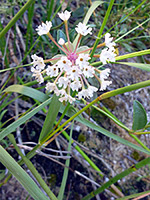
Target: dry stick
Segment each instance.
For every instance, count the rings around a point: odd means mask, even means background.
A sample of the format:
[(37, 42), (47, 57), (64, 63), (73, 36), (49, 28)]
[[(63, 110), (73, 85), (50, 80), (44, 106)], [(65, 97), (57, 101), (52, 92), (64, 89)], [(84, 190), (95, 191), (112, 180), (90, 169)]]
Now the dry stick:
[[(73, 169), (69, 167), (57, 160), (48, 155), (49, 154), (43, 153), (44, 152), (38, 150), (37, 153), (37, 154), (47, 158), (55, 162), (63, 167), (65, 167), (69, 169), (71, 171), (87, 180), (92, 183), (99, 187), (101, 186), (93, 180), (84, 175), (78, 171), (77, 170), (73, 170)], [(17, 144), (18, 147), (23, 149), (31, 151), (33, 148), (28, 146), (22, 145)], [(13, 145), (10, 145), (10, 147), (13, 147)], [(63, 156), (66, 158), (67, 158), (67, 156)], [(68, 153), (67, 150), (66, 152)], [(46, 149), (47, 151), (47, 148)]]

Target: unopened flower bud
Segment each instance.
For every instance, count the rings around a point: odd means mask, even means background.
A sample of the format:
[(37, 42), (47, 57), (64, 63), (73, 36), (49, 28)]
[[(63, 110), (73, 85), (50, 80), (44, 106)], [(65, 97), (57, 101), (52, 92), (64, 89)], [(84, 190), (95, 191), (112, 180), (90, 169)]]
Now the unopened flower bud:
[(63, 38), (60, 38), (58, 42), (58, 44), (63, 45), (65, 44), (65, 42)]

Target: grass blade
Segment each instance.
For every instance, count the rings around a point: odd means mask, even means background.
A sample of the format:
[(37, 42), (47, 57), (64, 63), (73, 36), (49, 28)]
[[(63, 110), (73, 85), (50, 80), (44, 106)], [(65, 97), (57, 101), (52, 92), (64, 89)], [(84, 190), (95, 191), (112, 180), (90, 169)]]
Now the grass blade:
[(150, 72), (150, 64), (139, 63), (125, 62), (114, 62), (117, 64), (121, 64), (130, 66), (138, 68), (143, 70), (148, 71)]
[(40, 141), (48, 135), (46, 134), (49, 134), (52, 129), (57, 116), (61, 105), (61, 102), (57, 99), (60, 98), (55, 95), (54, 94), (50, 103), (48, 112), (43, 126), (42, 130), (40, 134), (39, 141)]
[(88, 200), (95, 196), (96, 195), (101, 193), (102, 192), (112, 184), (117, 182), (117, 181), (130, 174), (136, 171), (142, 167), (148, 164), (150, 164), (150, 158), (147, 158), (143, 160), (127, 169), (127, 170), (124, 171), (112, 178), (107, 182), (102, 185), (102, 186), (97, 189), (98, 190), (93, 191), (81, 200)]
[(50, 103), (51, 99), (50, 98), (44, 102), (28, 113), (14, 122), (12, 123), (4, 129), (4, 130), (0, 132), (0, 140), (1, 140), (6, 136), (14, 131), (15, 131), (16, 128), (24, 123), (33, 116), (39, 111)]
[[(70, 163), (70, 159), (67, 159), (65, 163), (65, 166), (68, 166), (64, 169), (64, 171), (63, 178), (61, 183), (60, 192), (59, 190), (58, 200), (63, 200), (64, 194), (65, 189), (68, 175), (69, 168), (66, 168), (69, 167)], [(72, 136), (73, 128), (73, 123), (71, 129), (70, 133), (69, 142), (67, 151), (71, 151)], [(70, 154), (67, 154), (67, 156), (70, 156)]]
[(100, 41), (100, 39), (106, 24), (111, 11), (112, 7), (114, 3), (114, 0), (110, 0), (110, 2), (106, 13), (102, 24), (97, 37), (98, 37), (95, 42), (91, 53), (90, 55), (92, 58), (94, 54), (98, 44)]
[(24, 12), (30, 7), (33, 2), (34, 4), (34, 0), (28, 0), (27, 2), (19, 11), (11, 20), (6, 26), (0, 33), (0, 38), (2, 38), (8, 31), (16, 22), (20, 17), (22, 15), (23, 15)]
[(4, 92), (15, 92), (28, 96), (41, 102), (42, 102), (48, 99), (49, 98), (48, 95), (45, 94), (33, 88), (28, 87), (23, 85), (12, 85), (10, 86), (3, 91)]
[(0, 160), (1, 162), (16, 178), (23, 186), (34, 199), (37, 200), (41, 199), (45, 200), (49, 200), (50, 199), (46, 197), (38, 187), (31, 177), (20, 167), (17, 163), (7, 152), (1, 145), (0, 147)]

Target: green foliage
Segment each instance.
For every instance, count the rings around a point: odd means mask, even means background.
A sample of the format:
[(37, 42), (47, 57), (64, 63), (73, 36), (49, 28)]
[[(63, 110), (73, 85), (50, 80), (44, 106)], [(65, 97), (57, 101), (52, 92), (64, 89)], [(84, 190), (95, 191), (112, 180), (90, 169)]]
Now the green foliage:
[(133, 102), (133, 122), (132, 129), (135, 131), (141, 129), (145, 127), (147, 123), (147, 117), (146, 112), (142, 105), (139, 101), (137, 101), (137, 100)]
[(52, 129), (57, 116), (60, 109), (61, 103), (58, 99), (59, 98), (55, 95), (53, 95), (53, 96), (50, 103), (47, 115), (42, 129), (41, 134), (40, 132), (39, 142), (43, 139), (48, 135), (49, 135)]
[(42, 199), (48, 200), (48, 199), (42, 192), (33, 180), (17, 163), (6, 151), (1, 145), (0, 147), (0, 160), (7, 168), (17, 179), (24, 187), (35, 200)]

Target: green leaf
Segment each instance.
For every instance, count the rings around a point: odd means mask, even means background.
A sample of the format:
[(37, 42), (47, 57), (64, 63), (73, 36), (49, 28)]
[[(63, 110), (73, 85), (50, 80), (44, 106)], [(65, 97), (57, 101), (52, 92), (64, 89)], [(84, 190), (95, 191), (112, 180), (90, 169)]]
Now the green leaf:
[(28, 192), (33, 198), (33, 199), (38, 200), (40, 199), (49, 200), (42, 192), (33, 180), (19, 165), (7, 152), (1, 145), (0, 148), (0, 161), (15, 177), (22, 185)]
[(0, 140), (1, 140), (6, 136), (14, 131), (15, 131), (16, 128), (24, 123), (33, 116), (39, 111), (49, 104), (51, 100), (51, 98), (50, 98), (44, 102), (28, 113), (14, 122), (12, 123), (8, 126), (2, 131), (0, 133)]
[(138, 68), (143, 70), (148, 71), (150, 72), (150, 64), (139, 63), (125, 62), (114, 62), (117, 64), (121, 64), (130, 66)]
[(59, 29), (57, 32), (57, 42), (58, 42), (60, 38), (64, 39), (64, 41), (67, 41), (65, 33), (61, 30)]
[[(70, 162), (70, 158), (66, 160), (65, 165), (67, 167), (65, 167), (62, 180), (61, 185), (58, 196), (58, 200), (63, 200), (64, 198), (64, 194), (67, 181), (69, 169)], [(73, 127), (74, 123), (73, 122), (70, 132), (69, 142), (67, 150), (69, 152), (71, 152), (71, 148), (72, 138)], [(68, 153), (67, 156), (70, 156), (70, 153)]]
[[(87, 46), (79, 46), (81, 47), (77, 48), (76, 52), (80, 52), (88, 49), (90, 48)], [(85, 54), (89, 54), (90, 50), (85, 52), (83, 53)]]
[(5, 27), (0, 33), (0, 38), (2, 38), (8, 31), (16, 22), (21, 16), (21, 14), (22, 16), (24, 12), (30, 7), (33, 2), (34, 4), (34, 0), (28, 0), (24, 6), (19, 10), (17, 14), (15, 14), (15, 15)]
[(52, 129), (57, 116), (61, 105), (61, 102), (59, 101), (57, 96), (55, 95), (54, 94), (50, 103), (49, 109), (44, 123), (42, 130), (40, 134), (39, 141), (40, 141), (49, 134)]
[[(144, 166), (149, 164), (150, 162), (150, 158), (147, 158), (137, 163), (124, 171), (119, 174), (118, 174), (105, 183), (101, 186), (95, 190), (93, 191), (83, 198), (81, 199), (84, 200), (89, 200), (98, 194), (99, 194), (105, 190), (105, 189), (109, 187), (113, 184), (115, 183), (122, 178), (125, 177), (130, 174), (134, 172), (142, 167), (144, 167)], [(126, 199), (124, 196), (123, 198), (119, 198), (118, 200), (124, 200)]]
[(22, 85), (16, 85), (18, 84), (10, 86), (3, 91), (4, 92), (15, 92), (28, 96), (41, 102), (42, 102), (48, 99), (49, 97), (49, 96), (41, 92), (36, 89), (32, 88)]
[[(122, 138), (117, 135), (112, 133), (101, 127), (96, 125), (89, 121), (83, 118), (82, 121), (80, 121), (83, 124), (95, 130), (104, 135), (117, 141), (118, 142), (130, 147), (134, 149), (145, 153), (149, 155), (150, 155), (150, 152), (141, 147), (138, 146)], [(76, 120), (78, 121), (80, 120), (78, 120)]]
[[(88, 120), (82, 117), (82, 115), (80, 115), (76, 117), (75, 120), (89, 127), (90, 128), (91, 128), (106, 136), (115, 140), (118, 142), (130, 147), (138, 151), (144, 152), (145, 153), (149, 155), (150, 155), (150, 152), (141, 147), (134, 144), (124, 139), (113, 133), (108, 131), (105, 129), (101, 127), (96, 125)], [(68, 112), (65, 114), (70, 117), (71, 117), (78, 112), (73, 106), (70, 106)], [(63, 107), (60, 108), (61, 112), (62, 112)]]
[(135, 100), (133, 103), (133, 123), (132, 128), (134, 131), (144, 128), (147, 123), (147, 117), (146, 112), (142, 105), (139, 101)]

